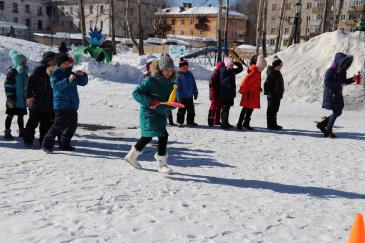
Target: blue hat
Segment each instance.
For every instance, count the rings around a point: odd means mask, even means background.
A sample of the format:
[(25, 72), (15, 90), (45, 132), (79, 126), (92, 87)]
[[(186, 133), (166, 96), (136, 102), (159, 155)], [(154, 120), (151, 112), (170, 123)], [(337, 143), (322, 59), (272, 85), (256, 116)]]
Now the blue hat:
[(16, 50), (12, 49), (11, 51), (10, 49), (9, 55), (11, 59), (14, 66), (16, 67), (20, 66), (22, 62), (26, 61), (27, 59), (24, 55), (17, 52)]

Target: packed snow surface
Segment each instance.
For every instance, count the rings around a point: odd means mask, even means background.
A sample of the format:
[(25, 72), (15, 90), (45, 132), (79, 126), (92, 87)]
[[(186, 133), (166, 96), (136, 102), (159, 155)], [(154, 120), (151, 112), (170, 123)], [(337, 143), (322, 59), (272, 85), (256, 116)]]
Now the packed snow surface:
[[(318, 104), (283, 104), (279, 113), (279, 122), (285, 129), (279, 132), (272, 132), (265, 129), (266, 120), (265, 109), (255, 110), (251, 124), (257, 129), (251, 132), (226, 131), (206, 126), (209, 102), (207, 77), (209, 73), (205, 68), (194, 68), (192, 72), (200, 75), (198, 86), (200, 93), (196, 105), (198, 128), (186, 128), (168, 127), (169, 136), (169, 163), (176, 173), (167, 177), (158, 175), (153, 157), (156, 150), (155, 141), (146, 149), (140, 159), (145, 169), (137, 172), (121, 159), (140, 136), (139, 127), (139, 106), (130, 95), (144, 69), (144, 59), (130, 53), (118, 55), (110, 67), (98, 66), (87, 58), (78, 66), (92, 73), (88, 86), (79, 88), (81, 103), (79, 114), (79, 127), (73, 143), (78, 149), (73, 153), (56, 151), (53, 155), (46, 155), (37, 149), (25, 150), (20, 140), (9, 142), (0, 137), (0, 242), (140, 242), (276, 242), (323, 243), (346, 242), (355, 214), (359, 212), (365, 213), (365, 162), (363, 153), (365, 114), (359, 111), (345, 111), (338, 121), (335, 130), (339, 138), (335, 140), (324, 139), (312, 122), (328, 112), (322, 110)], [(7, 50), (14, 47), (36, 61), (47, 48), (36, 44), (0, 37), (0, 61), (6, 61)], [(231, 123), (236, 124), (240, 111), (238, 96), (231, 113)], [(15, 119), (12, 127), (14, 135), (17, 131)], [(0, 125), (4, 123), (5, 115), (0, 115)], [(4, 104), (0, 109), (0, 114), (5, 114)], [(1, 88), (0, 97), (5, 97)], [(263, 98), (262, 106), (267, 107)]]

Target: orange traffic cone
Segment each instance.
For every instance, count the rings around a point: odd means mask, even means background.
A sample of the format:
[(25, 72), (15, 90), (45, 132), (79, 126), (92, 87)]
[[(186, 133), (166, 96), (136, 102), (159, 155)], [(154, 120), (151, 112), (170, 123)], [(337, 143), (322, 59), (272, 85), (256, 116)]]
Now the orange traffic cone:
[(348, 243), (365, 243), (365, 229), (363, 217), (361, 214), (357, 214), (355, 218), (355, 220), (352, 229), (349, 239)]

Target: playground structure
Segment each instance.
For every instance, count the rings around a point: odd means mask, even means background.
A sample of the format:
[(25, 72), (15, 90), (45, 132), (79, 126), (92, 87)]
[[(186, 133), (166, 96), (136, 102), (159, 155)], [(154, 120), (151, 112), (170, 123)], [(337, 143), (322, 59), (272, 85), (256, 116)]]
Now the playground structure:
[[(201, 65), (209, 65), (213, 66), (217, 62), (218, 52), (220, 50), (223, 54), (227, 52), (226, 51), (225, 49), (220, 49), (212, 47), (205, 47), (207, 48), (190, 49), (187, 54), (184, 55), (183, 58), (188, 59), (193, 62), (197, 63)], [(234, 42), (228, 50), (228, 56), (232, 58), (237, 62), (239, 62), (246, 66), (247, 66), (247, 60), (250, 60), (253, 55), (255, 55), (256, 54), (252, 53), (245, 52), (239, 48), (238, 47)]]

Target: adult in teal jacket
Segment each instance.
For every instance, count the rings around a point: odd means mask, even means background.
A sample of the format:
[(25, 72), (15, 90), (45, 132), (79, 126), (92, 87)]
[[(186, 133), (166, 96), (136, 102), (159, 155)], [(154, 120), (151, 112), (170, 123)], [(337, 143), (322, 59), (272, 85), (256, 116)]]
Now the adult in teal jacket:
[(158, 172), (169, 174), (173, 171), (167, 166), (167, 154), (166, 150), (168, 138), (168, 134), (166, 130), (167, 122), (167, 109), (170, 109), (163, 105), (156, 105), (160, 102), (167, 102), (173, 89), (175, 77), (175, 72), (173, 60), (171, 58), (168, 54), (163, 54), (158, 62), (151, 63), (150, 68), (151, 76), (143, 80), (143, 82), (134, 90), (133, 95), (134, 99), (140, 104), (140, 119), (141, 137), (136, 145), (132, 146), (131, 150), (124, 159), (135, 168), (140, 169), (143, 167), (138, 163), (137, 159), (146, 145), (151, 141), (153, 137), (158, 137), (158, 153), (155, 154), (155, 158), (158, 163)]
[(80, 102), (77, 87), (78, 85), (83, 86), (87, 85), (88, 81), (88, 75), (81, 71), (72, 72), (72, 64), (70, 63), (70, 59), (67, 54), (61, 53), (56, 55), (57, 67), (51, 77), (51, 85), (53, 89), (53, 100), (54, 104), (55, 120), (45, 137), (42, 145), (45, 153), (52, 153), (56, 137), (62, 136), (59, 145), (61, 151), (73, 151), (76, 149), (71, 146), (71, 140), (77, 129), (78, 115), (77, 111), (79, 107)]
[(6, 140), (14, 139), (11, 133), (11, 124), (14, 116), (18, 116), (19, 137), (23, 137), (24, 127), (24, 117), (27, 113), (26, 106), (26, 91), (28, 76), (29, 69), (27, 65), (27, 58), (23, 55), (12, 49), (9, 54), (13, 64), (14, 65), (7, 70), (6, 79), (4, 83), (5, 92), (7, 100), (6, 101), (6, 112), (7, 116), (5, 122), (5, 127), (4, 136)]

